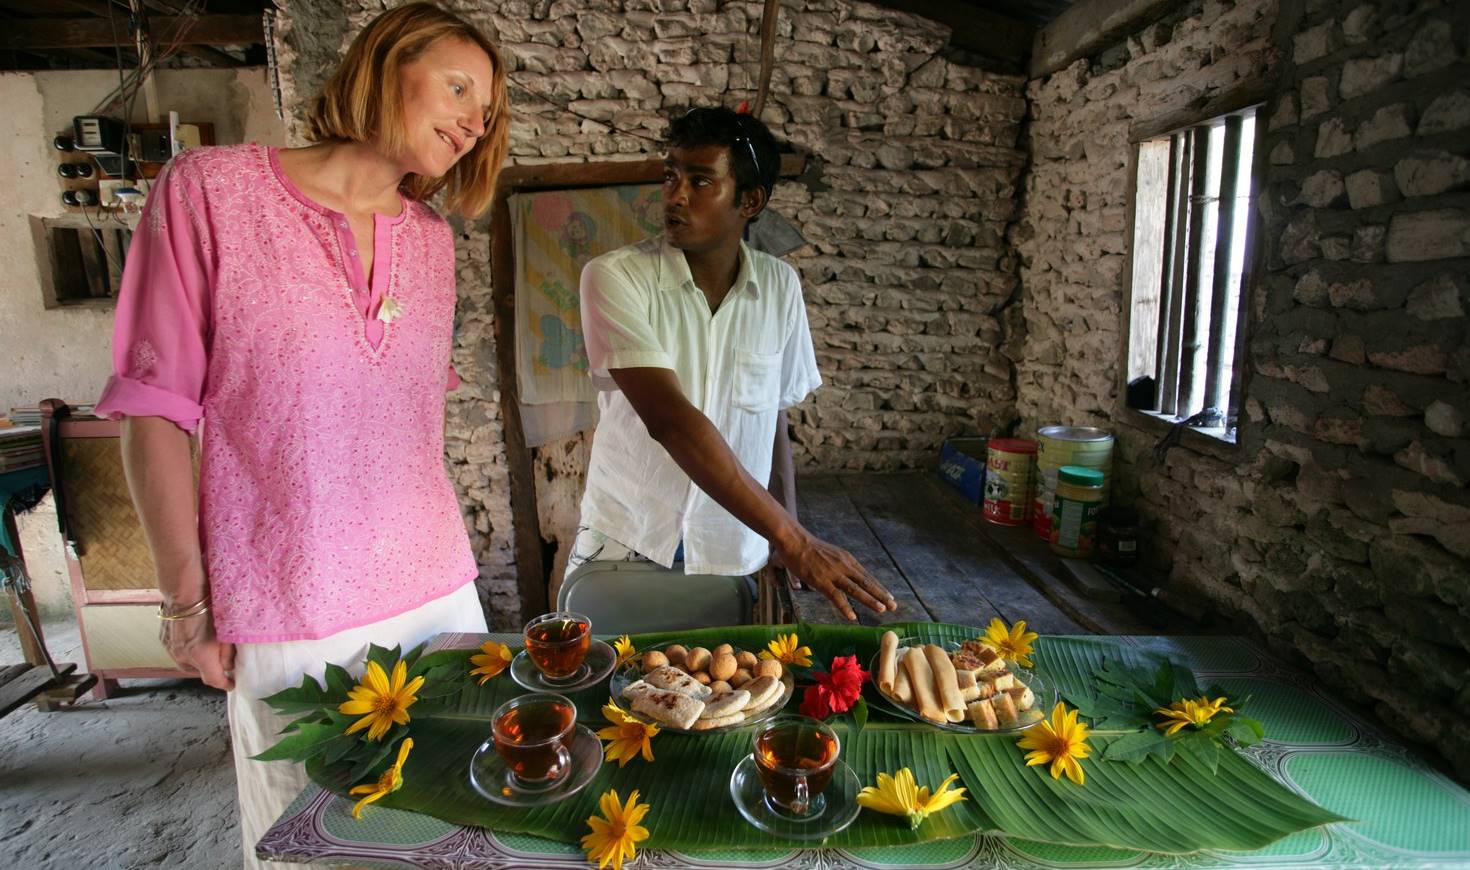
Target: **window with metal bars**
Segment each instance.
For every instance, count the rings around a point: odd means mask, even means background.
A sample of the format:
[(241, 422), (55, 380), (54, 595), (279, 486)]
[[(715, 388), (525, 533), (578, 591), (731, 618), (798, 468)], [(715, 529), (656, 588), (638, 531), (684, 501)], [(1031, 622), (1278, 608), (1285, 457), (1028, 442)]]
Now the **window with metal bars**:
[(1248, 284), (1247, 239), (1255, 216), (1252, 176), (1257, 107), (1252, 106), (1137, 143), (1127, 369), (1129, 406), (1234, 442), (1237, 422), (1239, 351), (1243, 346), (1241, 297)]

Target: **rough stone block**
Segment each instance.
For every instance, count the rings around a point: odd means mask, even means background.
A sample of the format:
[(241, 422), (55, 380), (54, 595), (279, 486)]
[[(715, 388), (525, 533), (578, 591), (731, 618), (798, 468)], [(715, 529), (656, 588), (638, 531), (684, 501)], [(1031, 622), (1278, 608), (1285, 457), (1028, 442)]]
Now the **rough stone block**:
[(1470, 161), (1458, 155), (1442, 151), (1420, 151), (1398, 161), (1394, 168), (1394, 176), (1400, 190), (1407, 197), (1430, 196), (1454, 190), (1470, 184)]
[(1409, 294), (1406, 309), (1410, 315), (1421, 320), (1435, 320), (1462, 317), (1465, 313), (1461, 303), (1461, 291), (1455, 278), (1450, 273), (1443, 273), (1415, 287)]
[(1267, 131), (1273, 131), (1295, 125), (1298, 121), (1297, 101), (1293, 94), (1287, 93), (1279, 100), (1267, 123)]
[(1455, 209), (1439, 209), (1395, 214), (1390, 221), (1387, 244), (1387, 255), (1389, 262), (1413, 262), (1470, 256), (1470, 211)]
[(1307, 64), (1325, 56), (1336, 48), (1338, 36), (1337, 31), (1338, 26), (1336, 21), (1331, 20), (1293, 35), (1293, 60), (1299, 66)]
[(1290, 141), (1284, 140), (1277, 143), (1272, 149), (1269, 154), (1269, 160), (1272, 165), (1289, 165), (1295, 163), (1295, 150)]
[(1347, 177), (1345, 185), (1350, 206), (1354, 209), (1368, 208), (1396, 201), (1401, 198), (1392, 173), (1382, 169), (1364, 169), (1353, 173)]
[(1424, 417), (1426, 426), (1431, 431), (1446, 438), (1459, 438), (1466, 432), (1466, 414), (1458, 407), (1448, 402), (1437, 399), (1426, 408)]
[(1353, 150), (1353, 139), (1341, 118), (1332, 118), (1320, 125), (1314, 149), (1314, 156), (1318, 158), (1328, 158), (1349, 153)]
[[(1402, 467), (1423, 475), (1431, 481), (1456, 487), (1464, 487), (1467, 481), (1455, 468), (1450, 458), (1438, 450), (1432, 449), (1416, 439), (1408, 446), (1393, 455), (1394, 462)], [(1462, 534), (1470, 542), (1470, 523), (1465, 523)]]
[(1425, 110), (1417, 129), (1418, 135), (1431, 135), (1460, 129), (1470, 126), (1470, 94), (1465, 91), (1456, 91), (1436, 97)]
[(1361, 402), (1364, 409), (1368, 414), (1377, 416), (1400, 417), (1414, 416), (1418, 413), (1414, 408), (1404, 403), (1396, 393), (1384, 386), (1373, 384), (1365, 388), (1361, 397)]
[(1435, 19), (1427, 22), (1417, 31), (1405, 50), (1403, 66), (1404, 74), (1409, 77), (1418, 76), (1454, 62), (1457, 58), (1452, 29), (1449, 22), (1441, 19)]
[(1356, 365), (1360, 365), (1366, 361), (1366, 353), (1365, 344), (1361, 336), (1346, 334), (1334, 339), (1328, 356), (1340, 361)]
[(1335, 170), (1321, 170), (1307, 177), (1303, 182), (1296, 202), (1318, 208), (1333, 207), (1344, 203), (1346, 196), (1342, 174)]
[(1325, 76), (1314, 76), (1303, 80), (1300, 87), (1301, 111), (1301, 119), (1308, 119), (1328, 110), (1331, 106), (1331, 98), (1329, 92), (1329, 82)]
[(1351, 252), (1351, 259), (1356, 262), (1365, 263), (1379, 262), (1383, 260), (1385, 255), (1385, 244), (1387, 229), (1386, 225), (1368, 225), (1355, 228)]
[(1370, 351), (1368, 355), (1369, 361), (1382, 368), (1421, 374), (1438, 374), (1445, 370), (1447, 355), (1435, 345), (1416, 345), (1397, 351)]
[(1318, 270), (1313, 269), (1302, 275), (1297, 281), (1293, 289), (1292, 298), (1299, 303), (1308, 306), (1322, 306), (1326, 304), (1328, 299), (1328, 286)]
[(1404, 56), (1396, 51), (1378, 57), (1368, 58), (1359, 58), (1347, 61), (1343, 66), (1339, 86), (1339, 94), (1345, 100), (1368, 94), (1396, 79), (1402, 74)]
[(1377, 13), (1374, 4), (1365, 3), (1352, 9), (1343, 19), (1341, 27), (1344, 41), (1348, 44), (1361, 44), (1368, 41), (1378, 30), (1378, 22)]
[(1349, 258), (1351, 250), (1351, 241), (1348, 236), (1339, 234), (1322, 237), (1320, 244), (1322, 256), (1328, 260), (1341, 261)]
[(1359, 310), (1371, 310), (1383, 307), (1375, 293), (1373, 282), (1365, 277), (1355, 280), (1331, 283), (1328, 288), (1329, 301), (1333, 307), (1348, 308)]
[(1321, 254), (1320, 232), (1317, 226), (1314, 213), (1310, 213), (1289, 223), (1282, 233), (1279, 242), (1280, 256), (1285, 263), (1290, 264), (1302, 262), (1315, 258)]
[(1381, 143), (1409, 136), (1413, 128), (1413, 109), (1408, 103), (1397, 103), (1379, 108), (1370, 118), (1359, 125), (1353, 137), (1355, 150), (1362, 151)]

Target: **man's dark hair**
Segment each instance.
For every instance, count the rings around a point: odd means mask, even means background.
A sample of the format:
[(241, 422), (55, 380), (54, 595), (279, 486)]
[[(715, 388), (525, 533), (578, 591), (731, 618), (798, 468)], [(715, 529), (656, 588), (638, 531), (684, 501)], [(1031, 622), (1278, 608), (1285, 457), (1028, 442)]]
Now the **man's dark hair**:
[(737, 202), (745, 192), (759, 187), (764, 189), (768, 200), (779, 173), (780, 156), (777, 141), (763, 122), (749, 114), (741, 114), (722, 107), (692, 109), (671, 123), (665, 142), (667, 148), (684, 148), (711, 145), (725, 146), (729, 149), (731, 165), (735, 176)]

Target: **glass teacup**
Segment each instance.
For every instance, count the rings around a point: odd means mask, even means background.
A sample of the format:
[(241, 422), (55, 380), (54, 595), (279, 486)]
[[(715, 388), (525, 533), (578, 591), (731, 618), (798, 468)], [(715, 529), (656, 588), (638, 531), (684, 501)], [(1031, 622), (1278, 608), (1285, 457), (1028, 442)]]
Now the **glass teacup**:
[(525, 647), (529, 658), (549, 684), (568, 684), (586, 676), (585, 660), (591, 644), (591, 618), (572, 612), (553, 612), (536, 617), (527, 623), (524, 629)]
[(512, 784), (522, 790), (535, 791), (554, 787), (570, 772), (572, 736), (576, 725), (576, 707), (567, 697), (552, 693), (533, 693), (514, 698), (498, 707), (493, 716), (492, 733), (495, 750), (508, 769)]
[(830, 783), (840, 752), (840, 742), (834, 730), (824, 723), (811, 717), (787, 715), (775, 718), (757, 730), (753, 740), (753, 754), (757, 772), (765, 791), (764, 801), (771, 812), (788, 819), (803, 821), (816, 818), (826, 809), (826, 800), (822, 793)]

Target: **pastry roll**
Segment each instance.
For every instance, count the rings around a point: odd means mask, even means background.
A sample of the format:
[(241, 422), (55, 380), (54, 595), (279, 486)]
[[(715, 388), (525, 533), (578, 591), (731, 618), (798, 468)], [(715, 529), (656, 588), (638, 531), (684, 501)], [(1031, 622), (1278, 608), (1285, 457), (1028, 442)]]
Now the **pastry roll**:
[(945, 718), (952, 723), (962, 722), (966, 717), (966, 706), (959, 689), (957, 681), (957, 674), (949, 655), (938, 645), (925, 645), (924, 650), (933, 675), (936, 695)]
[(896, 661), (897, 665), (894, 688), (892, 696), (904, 705), (912, 707), (914, 702), (914, 697), (907, 670), (901, 663), (903, 658), (910, 652), (912, 648), (900, 648), (897, 652)]
[(941, 724), (948, 721), (944, 711), (940, 705), (935, 691), (934, 676), (928, 657), (923, 650), (916, 648), (904, 657), (903, 664), (908, 673), (909, 679), (914, 695), (914, 708), (924, 718)]
[(890, 696), (894, 694), (894, 685), (897, 678), (897, 652), (898, 636), (891, 630), (884, 633), (881, 640), (878, 663), (878, 686), (881, 691)]

